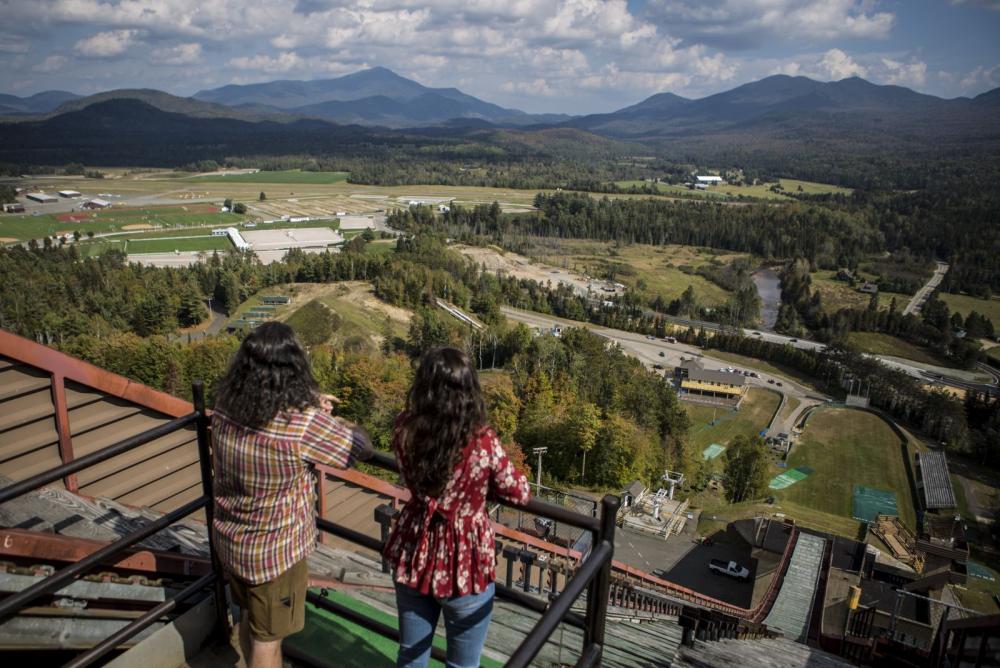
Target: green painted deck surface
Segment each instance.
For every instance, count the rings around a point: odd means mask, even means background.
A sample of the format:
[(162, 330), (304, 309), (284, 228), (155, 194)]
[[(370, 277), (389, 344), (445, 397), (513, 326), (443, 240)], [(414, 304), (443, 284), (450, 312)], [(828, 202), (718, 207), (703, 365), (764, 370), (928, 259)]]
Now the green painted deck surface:
[[(398, 646), (396, 642), (320, 608), (307, 604), (306, 611), (306, 625), (303, 631), (289, 638), (286, 642), (302, 652), (337, 666), (367, 668), (391, 668), (395, 666)], [(397, 618), (338, 591), (328, 590), (328, 598), (394, 628), (398, 628)], [(480, 665), (489, 668), (499, 668), (501, 664), (484, 657)], [(443, 649), (447, 646), (444, 637), (435, 637), (434, 645)], [(440, 667), (445, 664), (432, 659), (429, 666)]]

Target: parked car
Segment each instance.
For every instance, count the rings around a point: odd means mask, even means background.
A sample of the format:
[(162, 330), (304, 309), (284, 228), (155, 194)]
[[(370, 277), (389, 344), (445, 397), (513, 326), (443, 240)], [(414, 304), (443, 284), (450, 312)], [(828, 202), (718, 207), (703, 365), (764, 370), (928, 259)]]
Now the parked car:
[(766, 381), (770, 384), (774, 384), (775, 382), (775, 380), (773, 379), (769, 379)]
[(796, 338), (791, 338), (790, 341), (792, 343), (797, 343), (798, 341), (798, 339)]
[(736, 579), (745, 581), (749, 579), (750, 573), (748, 569), (739, 565), (736, 561), (726, 561), (715, 559), (711, 559), (709, 565), (710, 570)]
[(658, 353), (660, 357), (665, 357), (665, 352), (662, 351)]
[(653, 369), (658, 370), (662, 370), (664, 369), (663, 365), (659, 364), (654, 364), (653, 367)]
[(780, 387), (782, 386), (782, 382), (778, 381), (776, 381), (776, 386)]

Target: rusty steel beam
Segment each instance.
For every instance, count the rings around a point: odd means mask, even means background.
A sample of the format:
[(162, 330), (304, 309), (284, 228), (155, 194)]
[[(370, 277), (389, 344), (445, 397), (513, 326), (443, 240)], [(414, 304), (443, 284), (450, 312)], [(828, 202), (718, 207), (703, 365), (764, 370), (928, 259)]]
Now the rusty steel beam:
[[(55, 534), (15, 529), (0, 529), (0, 558), (9, 557), (36, 560), (47, 563), (55, 562), (74, 563), (105, 546), (104, 542)], [(204, 557), (142, 549), (129, 549), (119, 556), (108, 560), (102, 564), (108, 567), (165, 575), (200, 576), (212, 571), (210, 560)]]
[[(51, 390), (54, 408), (55, 423), (58, 436), (58, 446), (61, 462), (65, 464), (73, 461), (74, 456), (66, 397), (65, 386), (65, 378), (60, 372), (53, 372), (51, 378)], [(73, 473), (64, 477), (63, 481), (67, 490), (76, 493), (79, 488), (77, 474)]]
[(4, 330), (0, 329), (0, 354), (22, 363), (29, 365), (108, 394), (140, 405), (173, 417), (180, 417), (193, 411), (192, 403), (183, 400), (70, 356)]

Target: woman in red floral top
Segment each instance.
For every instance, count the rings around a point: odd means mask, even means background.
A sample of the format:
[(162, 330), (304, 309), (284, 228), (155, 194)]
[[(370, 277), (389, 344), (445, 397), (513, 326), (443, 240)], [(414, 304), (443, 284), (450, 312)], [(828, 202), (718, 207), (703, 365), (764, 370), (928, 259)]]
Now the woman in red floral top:
[(477, 666), (492, 612), (495, 571), (494, 533), (485, 508), (488, 496), (519, 504), (527, 503), (530, 493), (527, 479), (513, 467), (494, 431), (486, 424), (485, 408), (476, 372), (467, 355), (451, 347), (432, 350), (423, 357), (408, 397), (407, 410), (396, 419), (393, 442), (404, 481), (412, 493), (383, 551), (395, 574), (401, 636), (397, 666), (424, 666), (428, 663), (435, 626), (443, 608), (445, 619), (449, 667)]

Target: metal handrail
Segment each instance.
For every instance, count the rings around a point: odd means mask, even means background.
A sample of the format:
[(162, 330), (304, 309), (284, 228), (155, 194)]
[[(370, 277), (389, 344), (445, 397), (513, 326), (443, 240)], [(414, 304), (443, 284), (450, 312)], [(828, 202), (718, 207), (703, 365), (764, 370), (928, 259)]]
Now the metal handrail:
[[(130, 451), (195, 423), (202, 474), (203, 494), (197, 498), (114, 541), (23, 590), (0, 601), (0, 621), (7, 619), (38, 598), (57, 591), (96, 565), (120, 554), (134, 545), (200, 509), (204, 509), (210, 528), (213, 514), (213, 494), (207, 412), (205, 407), (204, 388), (202, 381), (195, 381), (192, 385), (195, 411), (94, 452), (0, 489), (0, 504), (4, 503), (89, 467)], [(209, 545), (214, 571), (205, 575), (121, 628), (87, 651), (79, 655), (65, 665), (75, 668), (91, 665), (174, 609), (182, 602), (210, 585), (215, 585), (217, 621), (221, 625), (216, 629), (223, 635), (228, 634), (228, 619), (225, 614), (223, 582), (219, 576), (218, 562), (211, 539)]]
[(116, 456), (130, 451), (140, 446), (184, 428), (198, 420), (200, 414), (195, 411), (101, 449), (94, 452), (0, 489), (0, 504), (4, 503), (72, 474)]
[[(617, 497), (607, 495), (601, 500), (602, 512), (600, 518), (590, 517), (534, 498), (522, 506), (501, 501), (502, 505), (542, 515), (591, 532), (594, 537), (594, 547), (567, 583), (562, 592), (548, 605), (541, 601), (529, 602), (530, 597), (503, 586), (497, 586), (497, 596), (542, 613), (536, 625), (510, 657), (506, 665), (515, 668), (529, 665), (559, 624), (565, 621), (584, 630), (584, 642), (578, 666), (599, 665), (603, 650), (606, 612), (610, 590), (610, 574), (614, 550), (615, 519), (620, 502)], [(383, 541), (317, 516), (317, 528), (377, 552), (382, 552)], [(399, 473), (399, 462), (389, 453), (375, 451), (366, 463), (394, 472)], [(570, 609), (586, 588), (588, 592), (586, 614), (582, 617)], [(389, 638), (398, 638), (398, 632), (383, 625), (371, 624), (366, 627)], [(328, 600), (321, 606), (330, 609), (338, 606), (327, 605)], [(350, 617), (356, 621), (357, 613), (351, 612)], [(317, 596), (309, 599), (316, 603)]]

